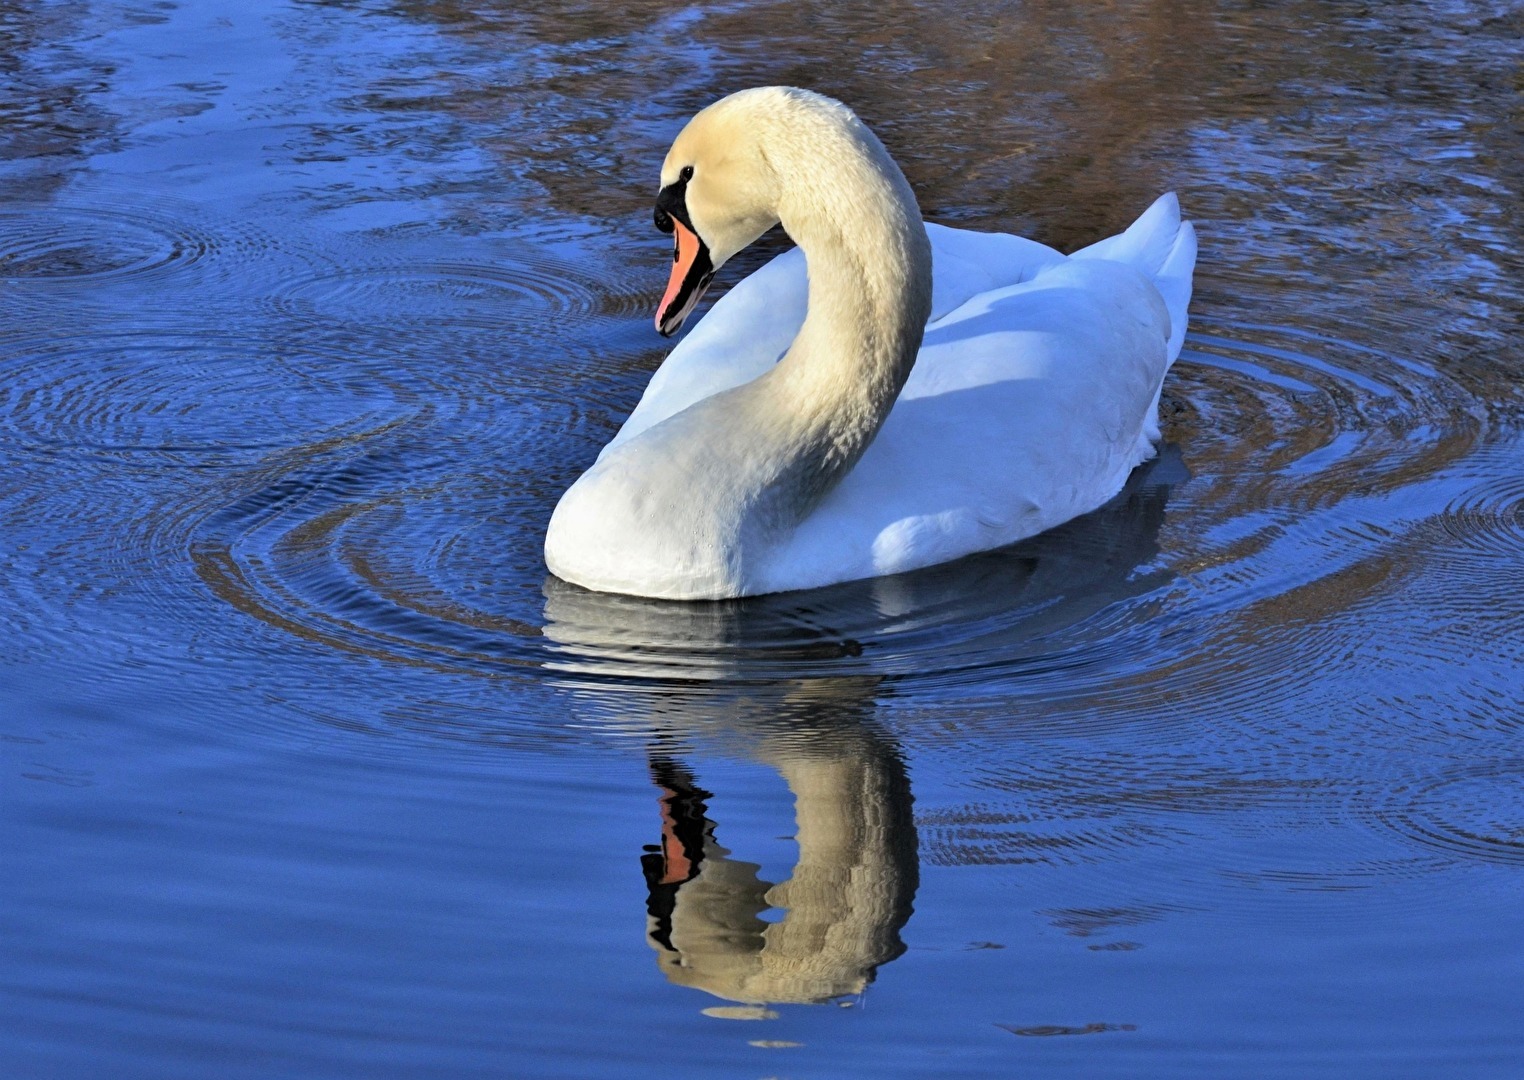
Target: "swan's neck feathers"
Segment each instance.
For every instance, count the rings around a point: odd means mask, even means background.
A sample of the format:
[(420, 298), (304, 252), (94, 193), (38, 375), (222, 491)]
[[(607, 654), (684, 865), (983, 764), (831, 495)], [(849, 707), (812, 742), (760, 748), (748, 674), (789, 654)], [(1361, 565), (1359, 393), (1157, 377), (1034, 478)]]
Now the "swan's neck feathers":
[(778, 210), (782, 225), (805, 253), (809, 280), (808, 314), (799, 334), (775, 370), (754, 384), (759, 412), (768, 421), (759, 435), (774, 438), (779, 473), (757, 507), (776, 525), (794, 525), (845, 476), (873, 440), (909, 376), (919, 349), (931, 304), (931, 250), (915, 199), (902, 173), (867, 128), (849, 114), (846, 118), (828, 115), (819, 124), (791, 124), (786, 138), (768, 146), (769, 161), (779, 174), (784, 195)]
[(809, 268), (809, 310), (801, 330), (775, 369), (725, 402), (727, 427), (744, 436), (746, 465), (735, 479), (751, 490), (731, 490), (744, 506), (750, 539), (761, 539), (798, 524), (853, 466), (877, 435), (911, 371), (931, 307), (931, 249), (910, 184), (869, 129), (842, 107), (824, 108), (807, 98), (767, 135), (767, 164), (777, 177), (777, 217), (802, 250)]

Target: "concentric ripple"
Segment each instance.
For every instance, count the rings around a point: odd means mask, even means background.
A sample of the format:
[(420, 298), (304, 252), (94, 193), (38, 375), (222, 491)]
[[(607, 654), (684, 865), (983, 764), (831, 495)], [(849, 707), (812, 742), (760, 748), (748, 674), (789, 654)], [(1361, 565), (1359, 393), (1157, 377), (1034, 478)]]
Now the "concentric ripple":
[(313, 383), (304, 370), (315, 358), (280, 353), (268, 338), (252, 334), (211, 336), (189, 328), (138, 328), (127, 331), (99, 331), (82, 340), (45, 336), (0, 342), (8, 376), (0, 386), (0, 443), (35, 454), (74, 456), (104, 454), (162, 463), (223, 463), (273, 448), (290, 446), (359, 429), (411, 411), (387, 385), (372, 380), (363, 397), (351, 391), (340, 397)]
[[(200, 522), (189, 551), (196, 573), (218, 598), (284, 633), (342, 650), (407, 663), (498, 674), (530, 662), (539, 638), (539, 536), (543, 527), (535, 500), (527, 497), (544, 465), (542, 429), (572, 435), (578, 422), (563, 399), (530, 385), (520, 386), (512, 415), (484, 416), (478, 411), (445, 414), (340, 444), (313, 444), (294, 453)], [(452, 583), (447, 571), (463, 554), (471, 563), (465, 581)]]
[[(377, 452), (274, 485), (207, 521), (195, 550), (200, 574), (221, 597), (266, 621), (353, 651), (487, 674), (529, 665), (576, 679), (757, 680), (824, 674), (915, 675), (935, 671), (948, 679), (975, 679), (989, 664), (1071, 670), (1087, 661), (1065, 658), (1064, 637), (1108, 607), (1137, 601), (1165, 579), (1138, 569), (1157, 553), (1156, 539), (1172, 465), (1141, 474), (1130, 490), (1106, 510), (1026, 545), (933, 570), (809, 593), (709, 604), (659, 603), (589, 592), (545, 576), (540, 550), (547, 491), (513, 493), (512, 475), (433, 473), (421, 487), (418, 467)], [(537, 482), (536, 456), (514, 462), (521, 484)], [(527, 437), (524, 444), (546, 446), (546, 437)]]
[(1425, 850), (1456, 859), (1524, 867), (1524, 759), (1508, 759), (1455, 768), (1440, 775), (1397, 785), (1374, 814), (1377, 820), (1405, 840)]
[(1457, 549), (1480, 556), (1516, 562), (1524, 561), (1524, 476), (1507, 474), (1511, 461), (1503, 460), (1495, 463), (1499, 475), (1488, 476), (1453, 499), (1438, 519), (1439, 527)]
[(6, 284), (14, 315), (24, 316), (10, 325), (27, 325), (36, 317), (52, 330), (51, 318), (101, 311), (130, 312), (133, 317), (181, 306), (200, 311), (208, 301), (234, 304), (254, 298), (274, 282), (323, 261), (300, 246), (278, 238), (245, 219), (210, 215), (194, 204), (101, 192), (86, 202), (39, 206), (22, 203), (0, 206), (0, 283)]
[(201, 260), (217, 246), (213, 235), (195, 227), (130, 210), (70, 207), (7, 208), (0, 210), (0, 277), (23, 283), (67, 283), (161, 274)]
[(389, 265), (336, 266), (289, 280), (273, 293), (268, 303), (283, 317), (314, 323), (334, 320), (366, 324), (401, 320), (418, 325), (489, 328), (511, 333), (515, 340), (543, 336), (563, 337), (592, 316), (615, 318), (629, 315), (647, 300), (632, 288), (621, 288), (618, 281), (593, 281), (577, 268), (533, 249), (516, 246), (498, 263), (424, 261)]
[[(669, 604), (590, 593), (546, 577), (539, 549), (546, 517), (583, 458), (612, 433), (644, 374), (621, 335), (650, 299), (613, 271), (595, 280), (579, 261), (527, 244), (475, 247), (468, 258), (374, 256), (369, 248), (281, 262), (277, 277), (250, 276), (240, 293), (209, 294), (210, 307), (227, 311), (214, 335), (180, 313), (149, 314), (127, 330), (103, 322), (74, 340), (19, 326), (1, 345), (9, 376), (0, 389), (0, 444), (43, 460), (107, 455), (136, 465), (259, 466), (199, 497), (195, 514), (135, 513), (143, 537), (175, 538), (210, 595), (283, 634), (365, 656), (483, 676), (540, 672), (576, 686), (578, 707), (614, 729), (640, 729), (619, 697), (631, 684), (750, 683), (865, 677), (957, 696), (972, 726), (987, 702), (1027, 702), (1075, 732), (1170, 722), (1159, 701), (1181, 693), (1247, 714), (1304, 696), (1331, 664), (1361, 664), (1339, 622), (1412, 572), (1403, 544), (1439, 536), (1450, 550), (1510, 554), (1521, 544), (1517, 474), (1478, 452), (1489, 426), (1489, 409), (1436, 367), (1298, 329), (1202, 318), (1165, 390), (1166, 450), (1106, 509), (1014, 547), (917, 573), (804, 593), (713, 604)], [(10, 213), (0, 239), (13, 279), (57, 284), (145, 280), (227, 257), (230, 267), (272, 254), (234, 229), (203, 231), (141, 215), (79, 210), (48, 219)]]
[[(1473, 449), (1483, 423), (1454, 401), (1459, 391), (1439, 373), (1330, 342), (1227, 327), (1194, 339), (1168, 390), (1166, 428), (1181, 444), (1138, 472), (1125, 493), (1101, 512), (1012, 548), (922, 572), (804, 593), (711, 604), (672, 604), (590, 593), (545, 577), (538, 544), (553, 500), (574, 475), (562, 458), (615, 419), (578, 415), (555, 377), (539, 375), (514, 388), (514, 412), (484, 397), (471, 415), (497, 415), (505, 426), (462, 443), (446, 430), (432, 437), (440, 464), (428, 486), (386, 484), (340, 497), (319, 471), (304, 481), (316, 494), (294, 501), (258, 495), (258, 519), (221, 516), (201, 545), (221, 591), (245, 610), (359, 651), (482, 673), (530, 665), (596, 688), (626, 680), (766, 680), (860, 675), (1038, 699), (1144, 709), (1175, 684), (1221, 693), (1225, 702), (1290, 700), (1315, 672), (1297, 659), (1309, 650), (1337, 653), (1335, 632), (1269, 638), (1233, 629), (1296, 597), (1342, 610), (1349, 575), (1387, 576), (1390, 542), (1428, 502), (1437, 514), (1452, 496), (1436, 479)], [(390, 284), (429, 282), (444, 299), (462, 278), (392, 277)], [(1181, 604), (1192, 602), (1211, 620), (1185, 618)], [(324, 282), (370, 281), (363, 274)]]

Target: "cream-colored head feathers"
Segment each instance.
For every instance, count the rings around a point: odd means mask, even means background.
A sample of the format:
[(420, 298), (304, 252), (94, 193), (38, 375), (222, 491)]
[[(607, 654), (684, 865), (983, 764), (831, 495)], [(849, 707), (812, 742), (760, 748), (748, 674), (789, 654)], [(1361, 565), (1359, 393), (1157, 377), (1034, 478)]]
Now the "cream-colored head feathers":
[(686, 205), (695, 229), (708, 248), (716, 270), (781, 220), (791, 233), (809, 224), (798, 220), (808, 209), (827, 209), (861, 185), (886, 189), (884, 204), (907, 203), (919, 221), (913, 194), (881, 143), (847, 106), (831, 98), (800, 88), (773, 86), (739, 91), (703, 109), (686, 125), (667, 154), (660, 173), (663, 187), (679, 182), (685, 168), (693, 169), (686, 185)]

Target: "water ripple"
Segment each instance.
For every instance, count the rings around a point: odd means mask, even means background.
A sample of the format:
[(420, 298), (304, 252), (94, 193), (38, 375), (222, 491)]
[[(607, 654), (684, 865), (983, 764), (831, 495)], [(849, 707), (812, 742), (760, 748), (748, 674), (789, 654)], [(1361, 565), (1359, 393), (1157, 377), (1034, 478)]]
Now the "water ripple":
[[(490, 395), (470, 402), (480, 431), (361, 464), (313, 459), (300, 480), (282, 476), (204, 523), (196, 541), (199, 572), (231, 602), (269, 622), (368, 654), (481, 674), (535, 666), (586, 687), (585, 703), (631, 679), (669, 683), (867, 676), (979, 696), (992, 693), (1090, 708), (1094, 716), (1159, 715), (1154, 703), (1176, 685), (1218, 697), (1224, 706), (1295, 698), (1314, 675), (1300, 657), (1339, 654), (1341, 630), (1317, 623), (1313, 610), (1344, 611), (1402, 571), (1391, 552), (1430, 499), (1437, 514), (1448, 498), (1429, 482), (1471, 451), (1486, 424), (1453, 400), (1460, 391), (1437, 371), (1324, 342), (1318, 356), (1292, 350), (1311, 339), (1229, 328), (1195, 337), (1166, 402), (1168, 432), (1189, 447), (1190, 481), (1176, 449), (1139, 473), (1126, 493), (1103, 511), (1023, 544), (927, 571), (800, 594), (712, 604), (669, 604), (587, 592), (543, 576), (538, 543), (550, 505), (572, 474), (563, 456), (582, 437), (611, 428), (615, 416), (580, 414), (550, 371), (517, 385), (515, 423), (494, 436)], [(1277, 608), (1290, 612), (1297, 631), (1268, 639), (1256, 628)]]
[(11, 279), (12, 284), (63, 285), (128, 277), (157, 276), (201, 260), (217, 247), (216, 236), (179, 220), (161, 217), (138, 208), (52, 207), (11, 207), (0, 211), (0, 277)]
[(1485, 476), (1450, 501), (1438, 519), (1438, 525), (1449, 542), (1449, 550), (1514, 563), (1524, 562), (1524, 478), (1504, 472), (1512, 463), (1505, 460), (1496, 463), (1501, 475)]
[(130, 325), (180, 304), (201, 312), (207, 304), (237, 308), (283, 277), (323, 263), (324, 257), (296, 242), (280, 238), (245, 219), (212, 216), (196, 205), (135, 195), (130, 198), (100, 192), (63, 205), (7, 204), (0, 208), (0, 279), (7, 287), (17, 318), (11, 325), (28, 326), (33, 320), (53, 331), (58, 316), (131, 311)]
[(1375, 819), (1414, 846), (1452, 858), (1524, 867), (1524, 759), (1513, 758), (1457, 767), (1442, 774), (1396, 785), (1374, 812)]
[(582, 271), (543, 252), (517, 246), (501, 263), (438, 262), (334, 266), (290, 278), (273, 291), (267, 304), (280, 317), (313, 323), (335, 320), (368, 324), (402, 321), (415, 326), (480, 327), (506, 332), (513, 341), (545, 336), (561, 339), (590, 317), (616, 318), (631, 315), (650, 302), (649, 297), (615, 279), (594, 281)]
[[(591, 593), (546, 577), (539, 547), (548, 513), (586, 455), (612, 433), (642, 374), (599, 356), (635, 291), (601, 290), (554, 255), (526, 249), (518, 261), (293, 263), (251, 316), (230, 307), (223, 334), (194, 333), (175, 312), (142, 318), (132, 330), (100, 327), (75, 343), (23, 328), (0, 342), (11, 376), (0, 388), (0, 444), (44, 464), (62, 460), (223, 470), (170, 505), (131, 506), (111, 533), (123, 564), (173, 567), (163, 581), (139, 581), (156, 619), (195, 623), (202, 648), (231, 658), (269, 648), (234, 621), (207, 630), (205, 612), (177, 600), (187, 575), (210, 597), (284, 636), (379, 660), (476, 676), (546, 677), (572, 688), (582, 718), (611, 730), (641, 731), (643, 710), (627, 708), (631, 687), (863, 678), (958, 700), (964, 733), (1006, 724), (1010, 708), (1027, 704), (1026, 733), (1168, 729), (1185, 699), (1249, 717), (1292, 706), (1334, 667), (1370, 665), (1344, 620), (1402, 587), (1440, 541), (1448, 558), (1472, 551), (1510, 557), (1520, 546), (1520, 488), (1494, 453), (1499, 430), (1484, 406), (1440, 370), (1325, 337), (1271, 326), (1204, 320), (1165, 390), (1166, 449), (1104, 510), (1024, 543), (926, 571), (805, 593), (710, 604), (672, 604)], [(43, 488), (27, 495), (27, 512), (67, 536), (81, 508)], [(502, 355), (502, 340), (524, 343), (558, 320), (569, 338)], [(45, 594), (30, 600), (29, 625), (47, 625)], [(589, 390), (599, 376), (621, 382), (617, 394)], [(1073, 850), (1105, 848), (1104, 830)], [(1472, 477), (1457, 498), (1455, 473)]]
[(384, 384), (372, 381), (363, 396), (350, 391), (341, 396), (326, 392), (309, 377), (309, 370), (334, 360), (308, 348), (301, 354), (281, 350), (271, 337), (231, 332), (213, 338), (192, 328), (138, 327), (128, 330), (98, 330), (82, 340), (43, 334), (0, 342), (8, 377), (0, 387), (0, 444), (47, 457), (109, 454), (147, 464), (208, 464), (233, 461), (274, 448), (354, 430), (408, 409)]

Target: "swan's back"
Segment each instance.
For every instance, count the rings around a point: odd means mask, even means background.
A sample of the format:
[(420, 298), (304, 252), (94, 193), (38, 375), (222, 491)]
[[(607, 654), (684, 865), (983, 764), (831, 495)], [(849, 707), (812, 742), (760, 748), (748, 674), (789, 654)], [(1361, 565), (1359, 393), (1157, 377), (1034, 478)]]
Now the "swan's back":
[[(936, 259), (944, 258), (944, 244), (971, 269), (959, 268), (945, 294), (957, 305), (945, 312), (935, 309), (911, 377), (878, 437), (858, 466), (756, 571), (755, 591), (779, 591), (910, 570), (1015, 542), (1099, 507), (1119, 491), (1134, 466), (1153, 456), (1160, 385), (1183, 343), (1196, 247), (1193, 229), (1180, 219), (1175, 196), (1166, 194), (1126, 232), (1067, 258), (1028, 241), (932, 228)], [(1010, 274), (1015, 283), (958, 295), (981, 271)]]
[[(1028, 281), (1070, 259), (1101, 259), (1130, 265), (1152, 280), (1164, 299), (1173, 332), (1169, 338), (1168, 359), (1172, 364), (1183, 342), (1196, 248), (1192, 226), (1180, 220), (1177, 198), (1171, 193), (1162, 196), (1125, 232), (1098, 242), (1068, 257), (1042, 243), (1006, 234), (982, 233), (926, 223), (933, 250), (933, 296), (929, 330), (977, 296)], [(804, 254), (797, 248), (781, 254), (732, 288), (673, 350), (653, 376), (638, 405), (603, 453), (701, 400), (761, 376), (783, 356), (802, 325), (807, 311), (808, 285)], [(917, 360), (917, 375), (928, 360), (924, 355)]]

